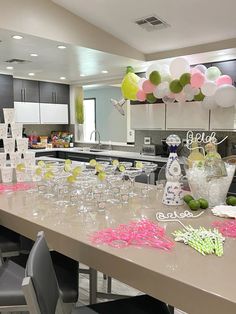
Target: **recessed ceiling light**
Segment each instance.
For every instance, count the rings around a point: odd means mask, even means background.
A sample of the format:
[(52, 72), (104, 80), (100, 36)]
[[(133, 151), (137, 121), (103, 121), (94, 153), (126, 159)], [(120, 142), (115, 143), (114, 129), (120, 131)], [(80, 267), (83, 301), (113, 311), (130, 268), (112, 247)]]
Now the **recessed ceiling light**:
[(67, 47), (63, 45), (58, 45), (57, 48), (60, 49), (66, 49)]
[(13, 67), (11, 66), (7, 66), (6, 69), (11, 70), (13, 70)]
[(33, 57), (37, 57), (39, 55), (36, 53), (31, 53), (30, 56)]
[(12, 37), (13, 39), (17, 39), (18, 40), (23, 39), (23, 36), (19, 35), (13, 35)]
[(101, 73), (105, 74), (109, 72), (107, 70), (103, 70), (102, 69)]
[(81, 77), (87, 76), (84, 74), (80, 74)]
[(27, 74), (30, 76), (35, 76), (35, 73), (31, 72)]
[(66, 78), (67, 77), (62, 77), (64, 76), (60, 77), (61, 80), (65, 80)]

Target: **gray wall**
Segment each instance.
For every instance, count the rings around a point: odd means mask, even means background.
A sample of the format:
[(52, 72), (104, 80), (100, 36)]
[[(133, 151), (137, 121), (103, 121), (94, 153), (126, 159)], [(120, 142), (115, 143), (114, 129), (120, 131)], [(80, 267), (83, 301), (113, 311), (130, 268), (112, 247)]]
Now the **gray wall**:
[(111, 98), (118, 100), (122, 98), (120, 87), (111, 87), (106, 87), (92, 89), (84, 90), (84, 98), (96, 98), (96, 128), (100, 133), (102, 141), (107, 141), (111, 140), (113, 142), (127, 142), (127, 127), (126, 116), (123, 116), (115, 109), (110, 101)]

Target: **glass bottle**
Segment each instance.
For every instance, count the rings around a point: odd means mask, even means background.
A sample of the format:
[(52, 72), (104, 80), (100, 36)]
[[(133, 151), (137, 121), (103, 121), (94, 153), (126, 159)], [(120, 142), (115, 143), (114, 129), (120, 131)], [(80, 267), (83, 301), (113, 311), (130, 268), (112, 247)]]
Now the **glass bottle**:
[(189, 156), (188, 157), (188, 161), (189, 167), (193, 167), (195, 165), (199, 166), (198, 167), (203, 165), (205, 159), (203, 153), (201, 153), (199, 149), (198, 142), (196, 140), (192, 142), (191, 148), (192, 150)]
[(227, 172), (226, 170), (225, 163), (222, 161), (221, 156), (217, 151), (216, 145), (215, 144), (210, 142), (211, 143), (206, 144), (205, 147), (206, 152), (205, 161), (205, 171), (207, 171), (207, 175), (208, 179), (225, 176), (227, 176)]

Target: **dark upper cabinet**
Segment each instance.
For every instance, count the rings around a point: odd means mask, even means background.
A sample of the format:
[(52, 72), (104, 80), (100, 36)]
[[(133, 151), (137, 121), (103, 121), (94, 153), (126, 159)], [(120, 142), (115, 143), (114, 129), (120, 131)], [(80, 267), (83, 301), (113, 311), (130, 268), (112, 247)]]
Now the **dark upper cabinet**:
[(56, 83), (44, 82), (39, 82), (40, 92), (40, 102), (43, 103), (52, 103), (65, 104), (69, 104), (69, 85)]
[(223, 76), (224, 75), (229, 75), (232, 79), (234, 83), (235, 87), (236, 85), (236, 60), (232, 60), (228, 61), (216, 62), (212, 63), (212, 66), (215, 66), (219, 68)]
[(14, 79), (13, 81), (14, 101), (25, 102), (34, 102), (39, 103), (39, 81), (20, 79)]
[(0, 74), (0, 121), (1, 123), (4, 122), (3, 111), (2, 109), (5, 108), (12, 108), (14, 107), (13, 92), (13, 77), (10, 75), (4, 75)]

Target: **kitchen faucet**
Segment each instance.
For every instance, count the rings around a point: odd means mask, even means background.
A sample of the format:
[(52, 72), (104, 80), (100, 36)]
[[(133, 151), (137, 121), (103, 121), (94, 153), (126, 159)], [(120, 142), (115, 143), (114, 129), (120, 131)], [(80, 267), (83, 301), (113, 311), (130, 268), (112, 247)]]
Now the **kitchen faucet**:
[(92, 131), (90, 135), (90, 141), (91, 141), (93, 133), (95, 133), (95, 140), (96, 138), (96, 133), (98, 136), (98, 140), (99, 150), (101, 146), (100, 135), (99, 131), (95, 129), (95, 130)]

